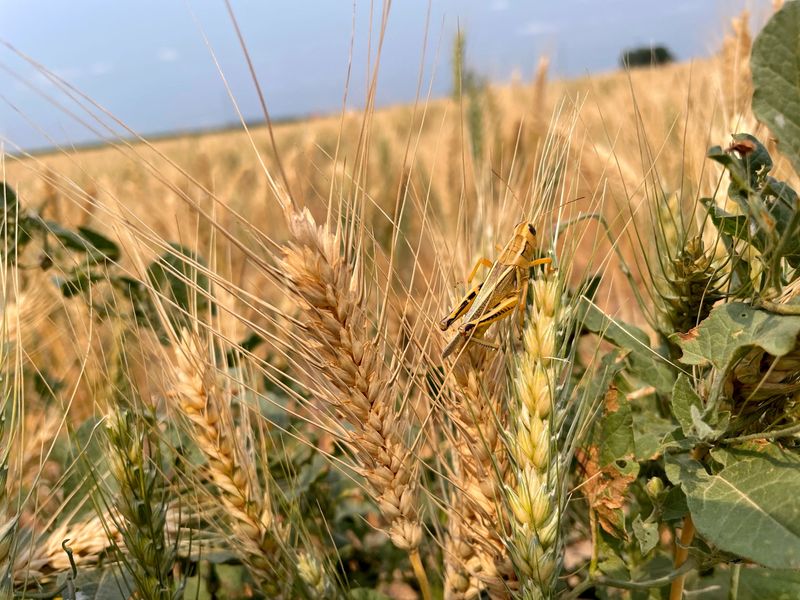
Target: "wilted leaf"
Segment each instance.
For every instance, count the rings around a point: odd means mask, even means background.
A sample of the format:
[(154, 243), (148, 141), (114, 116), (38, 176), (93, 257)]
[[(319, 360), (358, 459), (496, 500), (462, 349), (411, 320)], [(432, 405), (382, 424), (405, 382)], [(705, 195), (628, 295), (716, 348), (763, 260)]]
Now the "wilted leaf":
[(585, 449), (579, 449), (575, 455), (583, 471), (583, 482), (580, 487), (591, 509), (595, 511), (599, 523), (603, 530), (615, 537), (621, 538), (626, 537), (625, 528), (625, 517), (622, 509), (625, 504), (626, 494), (629, 486), (636, 478), (638, 471), (638, 464), (633, 461), (626, 462), (624, 466), (610, 465), (601, 468), (599, 462), (599, 449), (595, 446), (591, 446)]
[(758, 119), (767, 124), (772, 132), (779, 139), (779, 148), (789, 159), (797, 172), (800, 172), (800, 55), (797, 50), (797, 44), (800, 37), (800, 4), (793, 2), (786, 2), (782, 8), (772, 16), (755, 40), (752, 51), (751, 64), (754, 91), (752, 103), (753, 111)]
[(800, 316), (775, 315), (743, 303), (728, 303), (713, 309), (709, 317), (696, 328), (680, 338), (679, 344), (683, 351), (682, 363), (692, 365), (700, 365), (711, 364), (718, 370), (722, 372), (728, 369), (733, 361), (741, 357), (747, 349), (753, 346), (759, 346), (773, 356), (782, 356), (794, 349), (797, 336), (800, 331)]

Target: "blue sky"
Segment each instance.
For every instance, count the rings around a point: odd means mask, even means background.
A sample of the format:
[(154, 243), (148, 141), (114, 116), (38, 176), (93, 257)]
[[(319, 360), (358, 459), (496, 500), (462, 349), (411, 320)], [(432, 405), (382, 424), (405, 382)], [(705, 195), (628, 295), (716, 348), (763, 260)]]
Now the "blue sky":
[[(138, 132), (154, 134), (222, 126), (235, 122), (237, 117), (204, 39), (205, 34), (247, 119), (257, 119), (261, 112), (223, 0), (6, 0), (0, 4), (0, 38), (77, 87)], [(529, 79), (542, 52), (550, 55), (554, 75), (573, 76), (615, 68), (621, 49), (638, 45), (665, 44), (681, 59), (706, 56), (718, 48), (727, 21), (746, 6), (762, 18), (770, 0), (578, 0), (431, 0), (395, 0), (390, 11), (379, 78), (378, 101), (381, 105), (413, 101), (422, 64), (426, 88), (431, 81), (435, 96), (450, 90), (450, 52), (454, 33), (459, 26), (466, 32), (468, 63), (493, 81), (507, 81), (515, 69)], [(349, 91), (352, 106), (361, 106), (365, 95), (370, 33), (377, 34), (381, 8), (378, 2), (370, 24), (370, 2), (363, 0), (233, 0), (233, 5), (274, 118), (336, 112), (342, 104), (352, 37), (353, 68)], [(9, 151), (97, 141), (97, 136), (40, 96), (49, 95), (62, 107), (76, 108), (35, 68), (0, 46), (0, 140)], [(430, 7), (430, 28), (425, 39), (425, 22)]]

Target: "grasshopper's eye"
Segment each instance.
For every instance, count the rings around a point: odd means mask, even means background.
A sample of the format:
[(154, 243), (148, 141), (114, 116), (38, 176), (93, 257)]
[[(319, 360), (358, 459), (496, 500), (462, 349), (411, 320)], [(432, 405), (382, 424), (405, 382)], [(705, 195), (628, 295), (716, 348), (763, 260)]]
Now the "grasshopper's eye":
[(528, 223), (528, 229), (529, 233), (533, 236), (536, 236), (536, 231), (534, 227), (531, 223)]

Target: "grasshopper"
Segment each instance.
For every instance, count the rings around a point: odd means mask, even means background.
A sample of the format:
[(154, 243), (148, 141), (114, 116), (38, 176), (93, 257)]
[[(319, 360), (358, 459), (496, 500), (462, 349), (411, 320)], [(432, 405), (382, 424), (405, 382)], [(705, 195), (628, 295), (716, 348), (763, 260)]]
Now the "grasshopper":
[(509, 315), (512, 311), (517, 310), (520, 326), (524, 325), (525, 300), (530, 279), (528, 271), (531, 267), (552, 263), (552, 258), (532, 259), (536, 248), (536, 230), (532, 223), (524, 221), (515, 226), (513, 237), (502, 250), (494, 263), (484, 257), (476, 262), (466, 282), (471, 283), (482, 265), (490, 269), (486, 278), (483, 282), (471, 288), (458, 304), (439, 324), (441, 330), (445, 331), (460, 317), (465, 317), (456, 336), (443, 351), (443, 358), (462, 348), (469, 342), (489, 347), (497, 347), (481, 338), (490, 325)]

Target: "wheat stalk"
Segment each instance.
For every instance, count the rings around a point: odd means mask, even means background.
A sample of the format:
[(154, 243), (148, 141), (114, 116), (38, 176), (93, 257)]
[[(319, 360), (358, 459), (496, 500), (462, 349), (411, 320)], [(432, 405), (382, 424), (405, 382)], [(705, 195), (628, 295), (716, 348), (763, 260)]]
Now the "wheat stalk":
[(113, 506), (114, 526), (124, 540), (125, 552), (131, 560), (123, 561), (125, 568), (130, 571), (136, 584), (137, 597), (147, 600), (170, 600), (175, 592), (171, 574), (176, 554), (176, 546), (171, 546), (167, 534), (167, 519), (169, 503), (169, 484), (162, 471), (159, 442), (153, 434), (154, 424), (148, 415), (131, 412), (116, 406), (106, 420), (106, 443), (109, 459), (109, 471), (118, 488), (116, 493), (108, 491), (106, 504)]

